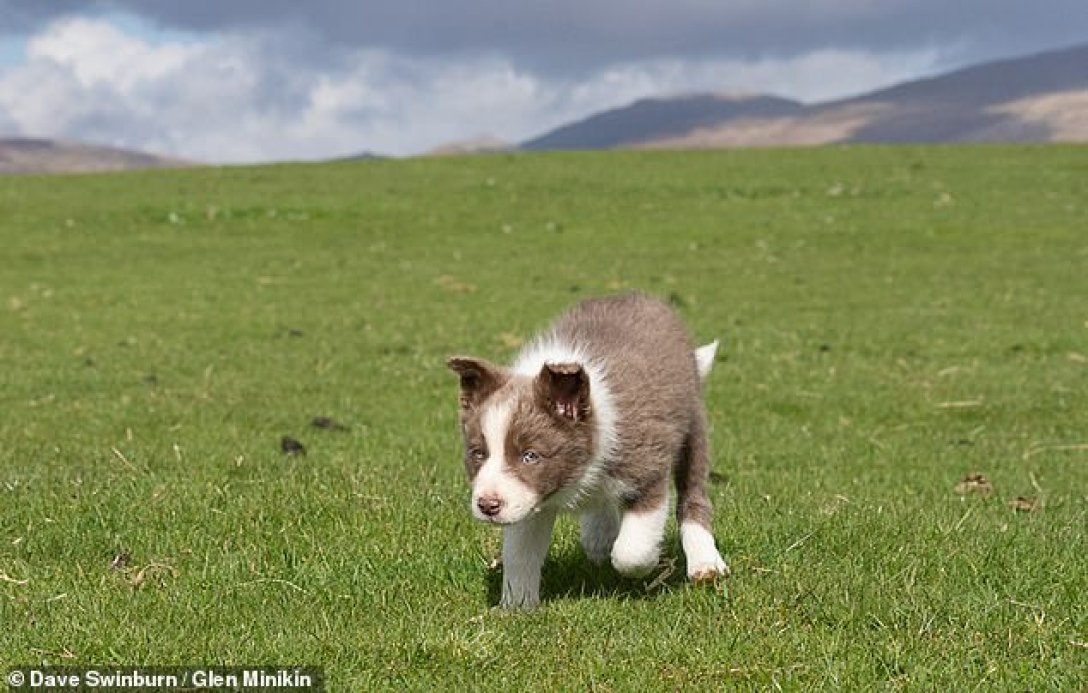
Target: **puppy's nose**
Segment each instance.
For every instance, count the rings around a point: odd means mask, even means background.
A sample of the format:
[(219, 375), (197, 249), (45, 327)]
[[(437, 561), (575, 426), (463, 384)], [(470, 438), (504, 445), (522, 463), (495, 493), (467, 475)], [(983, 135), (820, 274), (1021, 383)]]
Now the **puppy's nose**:
[(503, 504), (502, 500), (494, 496), (482, 496), (477, 501), (477, 506), (481, 513), (488, 517), (493, 517), (501, 511)]

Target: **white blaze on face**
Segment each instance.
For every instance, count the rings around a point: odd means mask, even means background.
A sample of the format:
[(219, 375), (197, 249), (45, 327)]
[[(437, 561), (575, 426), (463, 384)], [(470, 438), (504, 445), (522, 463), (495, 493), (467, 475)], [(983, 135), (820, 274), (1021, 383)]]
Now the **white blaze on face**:
[[(471, 505), (474, 516), (478, 519), (504, 524), (518, 522), (535, 509), (540, 500), (540, 495), (510, 472), (505, 461), (505, 443), (513, 414), (513, 402), (507, 400), (489, 404), (482, 414), (481, 425), (489, 456), (473, 479)], [(481, 512), (478, 504), (481, 498), (497, 499), (502, 505), (498, 514), (489, 517)]]

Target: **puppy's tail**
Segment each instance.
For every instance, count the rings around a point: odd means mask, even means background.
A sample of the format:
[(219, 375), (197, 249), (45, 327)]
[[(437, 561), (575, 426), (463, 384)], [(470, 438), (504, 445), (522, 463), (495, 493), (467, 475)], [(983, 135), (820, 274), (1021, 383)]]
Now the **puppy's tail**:
[(705, 380), (712, 368), (717, 350), (720, 342), (716, 340), (694, 350), (694, 355), (696, 360), (697, 368), (700, 380)]

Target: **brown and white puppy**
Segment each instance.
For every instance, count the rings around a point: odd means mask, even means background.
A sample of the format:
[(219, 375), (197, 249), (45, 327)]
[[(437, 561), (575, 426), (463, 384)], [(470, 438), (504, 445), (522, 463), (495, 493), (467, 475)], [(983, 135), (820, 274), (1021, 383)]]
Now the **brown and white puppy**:
[(674, 478), (677, 494), (676, 512), (690, 579), (711, 579), (729, 572), (711, 535), (711, 507), (705, 489), (709, 466), (706, 420), (700, 393), (700, 380), (710, 372), (718, 342), (694, 350), (680, 319), (663, 303), (638, 293), (582, 301), (521, 351), (512, 367), (504, 368), (473, 357), (451, 357), (447, 365), (460, 375), (460, 420), (464, 441), (466, 470), (472, 485), (471, 510), (478, 519), (504, 526), (502, 606), (531, 607), (539, 603), (540, 576), (558, 511), (580, 513), (581, 542), (589, 558), (598, 565), (609, 559), (622, 575), (644, 576), (657, 565), (669, 507), (669, 477)]

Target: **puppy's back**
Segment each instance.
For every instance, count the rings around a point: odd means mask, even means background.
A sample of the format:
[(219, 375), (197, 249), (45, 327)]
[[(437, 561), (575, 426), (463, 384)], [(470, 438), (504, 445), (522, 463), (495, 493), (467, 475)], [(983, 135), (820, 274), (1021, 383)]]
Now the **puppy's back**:
[(665, 303), (638, 293), (582, 301), (554, 325), (555, 339), (574, 344), (595, 363), (609, 392), (609, 400), (614, 410), (613, 442), (609, 447), (612, 473), (624, 477), (635, 486), (658, 479), (685, 443), (700, 412), (701, 404), (697, 366), (690, 339), (678, 316)]
[(605, 369), (608, 383), (617, 396), (633, 389), (651, 396), (647, 389), (665, 388), (663, 392), (654, 393), (659, 398), (675, 391), (698, 392), (698, 378), (691, 340), (678, 316), (662, 301), (637, 293), (629, 294), (586, 300), (576, 305), (555, 324), (554, 333), (559, 340), (576, 345)]

